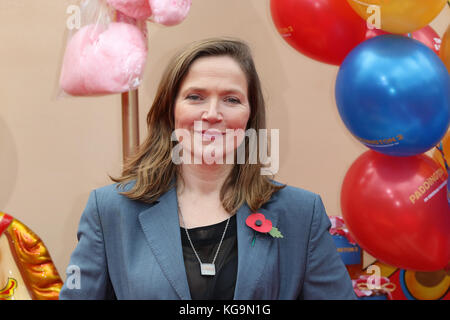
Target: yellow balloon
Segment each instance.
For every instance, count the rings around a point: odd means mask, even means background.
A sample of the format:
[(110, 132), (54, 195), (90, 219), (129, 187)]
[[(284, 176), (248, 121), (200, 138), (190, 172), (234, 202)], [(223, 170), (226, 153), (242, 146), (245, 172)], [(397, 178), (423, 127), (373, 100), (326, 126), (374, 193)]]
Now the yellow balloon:
[[(444, 137), (442, 141), (443, 145), (443, 150), (445, 158), (445, 160), (449, 166), (450, 164), (450, 130), (449, 130)], [(436, 162), (438, 162), (445, 170), (445, 166), (444, 159), (441, 154), (439, 150), (435, 149), (433, 153), (433, 157)]]
[(381, 29), (391, 33), (403, 34), (412, 32), (420, 29), (428, 25), (441, 11), (447, 2), (447, 0), (347, 0), (351, 6), (362, 18)]
[(440, 56), (446, 66), (449, 73), (450, 73), (450, 26), (449, 26), (446, 31), (442, 39), (442, 43), (440, 51)]

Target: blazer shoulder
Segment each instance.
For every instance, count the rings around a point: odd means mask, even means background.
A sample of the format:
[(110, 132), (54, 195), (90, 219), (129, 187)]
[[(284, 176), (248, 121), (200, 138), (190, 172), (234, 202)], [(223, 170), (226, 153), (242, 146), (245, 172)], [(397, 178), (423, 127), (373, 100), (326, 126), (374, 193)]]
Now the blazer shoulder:
[(98, 201), (102, 201), (106, 200), (111, 201), (122, 201), (129, 198), (119, 193), (127, 190), (129, 188), (123, 188), (125, 189), (119, 188), (119, 183), (115, 183), (107, 185), (94, 189), (93, 191), (96, 195)]
[[(319, 198), (320, 199), (319, 195), (311, 191), (298, 187), (291, 186), (286, 184), (285, 187), (276, 192), (272, 197), (273, 198), (269, 201), (281, 204), (282, 203), (289, 206), (314, 206), (315, 201)], [(284, 185), (276, 181), (271, 181), (274, 183), (280, 185)]]
[(282, 227), (285, 228), (289, 228), (298, 226), (297, 222), (301, 221), (301, 225), (305, 226), (310, 226), (314, 218), (314, 212), (322, 210), (322, 201), (320, 195), (308, 190), (301, 188), (287, 185), (271, 196), (273, 197), (262, 207), (268, 210), (274, 212), (288, 225)]
[(132, 209), (130, 208), (143, 209), (149, 206), (149, 204), (139, 201), (130, 199), (120, 192), (128, 191), (131, 187), (130, 183), (121, 188), (118, 183), (112, 183), (114, 184), (107, 185), (97, 188), (92, 191), (95, 195), (97, 203), (99, 209), (99, 213), (105, 212), (109, 212), (124, 209)]

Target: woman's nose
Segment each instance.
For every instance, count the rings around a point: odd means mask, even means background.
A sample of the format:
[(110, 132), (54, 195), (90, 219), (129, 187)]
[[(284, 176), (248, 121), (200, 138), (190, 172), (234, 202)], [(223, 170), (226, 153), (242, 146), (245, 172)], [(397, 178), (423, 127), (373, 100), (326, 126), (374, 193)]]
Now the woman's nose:
[(210, 103), (209, 102), (208, 110), (205, 111), (202, 116), (202, 120), (205, 120), (212, 123), (218, 122), (222, 120), (222, 115), (220, 111), (219, 113), (219, 103), (217, 99), (212, 99)]

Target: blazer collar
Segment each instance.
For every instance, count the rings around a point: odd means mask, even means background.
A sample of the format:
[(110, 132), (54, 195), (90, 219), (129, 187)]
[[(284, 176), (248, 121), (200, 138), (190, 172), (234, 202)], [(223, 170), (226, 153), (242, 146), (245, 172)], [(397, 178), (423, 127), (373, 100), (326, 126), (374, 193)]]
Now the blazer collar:
[[(139, 220), (148, 243), (164, 274), (180, 298), (186, 300), (191, 298), (184, 262), (181, 242), (180, 227), (178, 215), (176, 187), (172, 188), (161, 196), (156, 204), (142, 211), (139, 215)], [(252, 213), (247, 204), (243, 204), (236, 212), (238, 252), (238, 270), (234, 296), (234, 300), (252, 299), (257, 288), (258, 281), (262, 278), (263, 269), (268, 257), (270, 247), (274, 240), (270, 235), (260, 234), (255, 235), (254, 231), (245, 224), (246, 218)], [(267, 218), (271, 220), (273, 225), (277, 225), (278, 215), (261, 208), (257, 211), (261, 213)], [(257, 237), (252, 247), (253, 236)]]

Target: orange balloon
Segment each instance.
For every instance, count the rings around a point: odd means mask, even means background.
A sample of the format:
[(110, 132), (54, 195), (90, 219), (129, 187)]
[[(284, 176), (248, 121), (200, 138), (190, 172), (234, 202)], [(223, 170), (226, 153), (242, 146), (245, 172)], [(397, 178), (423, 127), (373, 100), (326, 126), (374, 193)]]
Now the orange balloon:
[(374, 24), (371, 20), (375, 17), (374, 21), (379, 20), (380, 28), (391, 33), (401, 34), (408, 33), (421, 29), (430, 23), (442, 10), (448, 0), (347, 0), (353, 9), (365, 20)]
[(440, 56), (447, 68), (450, 74), (450, 25), (449, 25), (442, 39), (442, 42), (440, 52)]
[[(445, 160), (449, 166), (450, 164), (450, 130), (449, 130), (444, 137), (442, 141), (443, 145), (443, 151), (445, 156)], [(433, 159), (437, 161), (445, 170), (445, 166), (444, 159), (439, 151), (436, 148), (433, 154)]]

